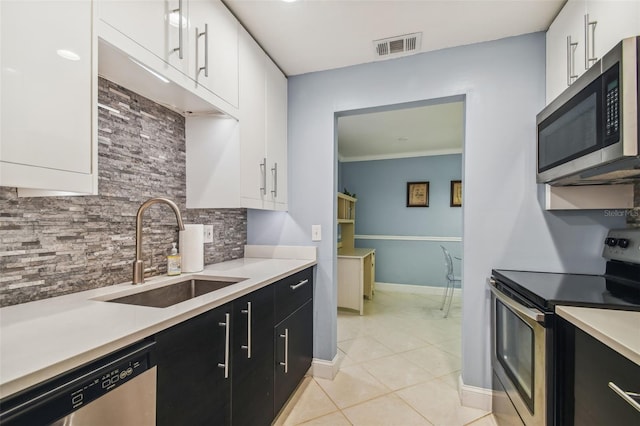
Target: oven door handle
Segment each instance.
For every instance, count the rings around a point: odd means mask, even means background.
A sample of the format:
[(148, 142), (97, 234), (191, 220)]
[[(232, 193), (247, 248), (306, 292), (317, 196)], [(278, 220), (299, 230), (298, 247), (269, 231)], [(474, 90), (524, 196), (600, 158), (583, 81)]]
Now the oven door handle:
[(515, 312), (531, 320), (539, 323), (544, 325), (545, 319), (545, 314), (537, 310), (527, 307), (515, 301), (496, 287), (496, 282), (493, 278), (489, 280), (490, 285), (490, 289), (494, 296), (504, 304)]

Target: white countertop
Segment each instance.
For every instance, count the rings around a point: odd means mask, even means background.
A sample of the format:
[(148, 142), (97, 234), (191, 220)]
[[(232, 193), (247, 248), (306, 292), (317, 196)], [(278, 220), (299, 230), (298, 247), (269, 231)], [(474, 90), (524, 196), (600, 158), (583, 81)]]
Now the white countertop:
[(640, 312), (567, 306), (556, 306), (556, 313), (582, 330), (640, 366)]
[[(170, 277), (163, 276), (147, 279), (145, 283), (133, 286), (130, 282), (12, 306), (0, 309), (0, 399), (138, 341), (160, 331), (316, 264), (316, 247), (295, 247), (245, 246), (245, 258), (206, 266), (202, 272)], [(244, 280), (224, 288), (166, 308), (157, 308), (106, 302), (98, 300), (135, 293), (196, 277), (217, 278), (243, 278)]]

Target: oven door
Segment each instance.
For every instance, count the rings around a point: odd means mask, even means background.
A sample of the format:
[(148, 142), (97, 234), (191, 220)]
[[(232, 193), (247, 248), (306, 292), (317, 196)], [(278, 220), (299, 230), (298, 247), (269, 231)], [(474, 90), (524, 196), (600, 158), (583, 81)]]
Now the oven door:
[(524, 424), (528, 426), (537, 425), (545, 425), (549, 408), (548, 401), (546, 376), (547, 362), (546, 348), (547, 332), (544, 313), (524, 305), (495, 287), (495, 282), (491, 279), (492, 305), (492, 364), (494, 373)]

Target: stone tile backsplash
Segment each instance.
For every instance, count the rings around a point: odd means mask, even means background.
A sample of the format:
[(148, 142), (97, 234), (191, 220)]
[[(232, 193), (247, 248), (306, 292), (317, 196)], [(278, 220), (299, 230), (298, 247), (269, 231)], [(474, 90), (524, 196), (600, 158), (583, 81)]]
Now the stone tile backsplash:
[[(186, 209), (185, 146), (185, 124), (183, 116), (102, 78), (99, 82), (98, 102), (112, 108), (118, 112), (99, 108), (98, 130), (99, 146), (99, 196), (17, 198), (17, 188), (0, 187), (0, 307), (119, 283), (131, 280), (133, 261), (135, 257), (135, 215), (140, 204), (149, 198), (161, 196), (174, 200), (180, 208), (185, 223), (213, 224), (214, 228), (214, 243), (205, 245), (205, 265), (242, 257), (246, 239), (246, 209)], [(156, 275), (166, 273), (166, 256), (179, 237), (174, 212), (167, 205), (154, 205), (145, 212), (143, 236), (143, 254), (146, 265), (157, 267)]]

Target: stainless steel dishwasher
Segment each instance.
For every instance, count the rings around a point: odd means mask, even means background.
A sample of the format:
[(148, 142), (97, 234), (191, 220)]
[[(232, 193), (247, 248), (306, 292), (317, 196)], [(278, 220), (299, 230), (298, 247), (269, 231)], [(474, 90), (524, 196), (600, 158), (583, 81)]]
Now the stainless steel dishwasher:
[(156, 342), (144, 341), (90, 363), (5, 399), (0, 402), (0, 425), (5, 426), (13, 425), (100, 426), (154, 426), (156, 422), (156, 366), (152, 364), (151, 352)]

